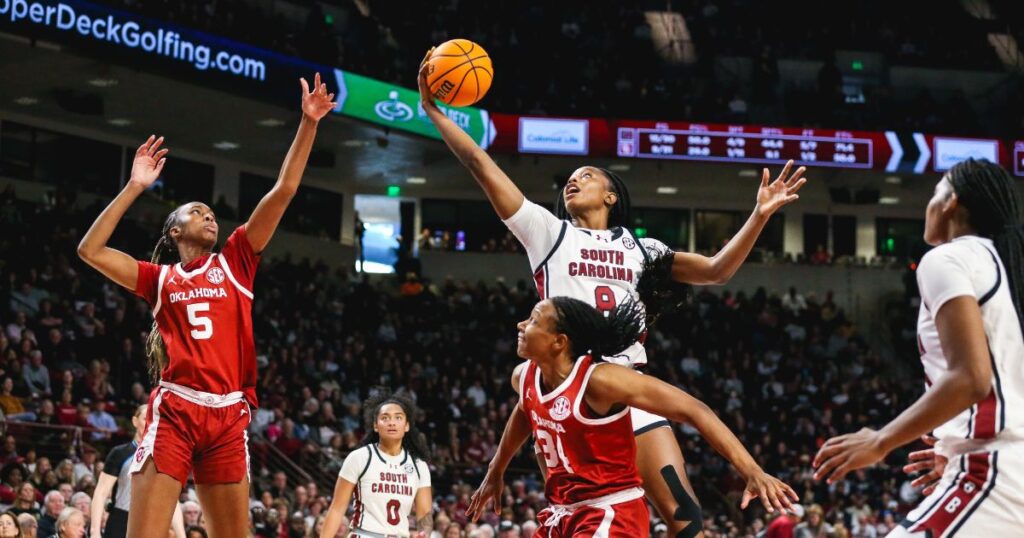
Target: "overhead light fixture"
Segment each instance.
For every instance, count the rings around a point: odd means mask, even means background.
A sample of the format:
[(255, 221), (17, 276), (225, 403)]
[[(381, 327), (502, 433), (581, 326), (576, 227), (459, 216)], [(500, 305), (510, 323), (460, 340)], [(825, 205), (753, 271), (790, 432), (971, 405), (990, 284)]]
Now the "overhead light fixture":
[(898, 204), (900, 200), (898, 197), (888, 196), (884, 196), (879, 198), (878, 203), (882, 205), (894, 205)]
[(367, 141), (355, 139), (350, 139), (343, 142), (342, 141), (342, 145), (346, 147), (363, 147), (367, 145)]
[(427, 182), (426, 178), (422, 177), (410, 177), (405, 181), (409, 184), (424, 184)]
[(118, 80), (110, 78), (95, 78), (88, 81), (88, 85), (89, 84), (95, 87), (106, 88), (114, 86), (118, 84)]
[(112, 118), (106, 121), (108, 124), (116, 126), (121, 127), (127, 126), (133, 124), (133, 121), (127, 118)]
[(675, 187), (671, 186), (661, 186), (656, 189), (657, 194), (676, 194), (679, 190)]
[(898, 176), (888, 176), (884, 179), (887, 184), (900, 185), (902, 182), (902, 178)]
[(233, 142), (227, 141), (220, 141), (213, 144), (214, 148), (222, 150), (233, 150), (239, 148), (239, 144)]
[(630, 170), (630, 165), (623, 163), (617, 163), (611, 164), (608, 168), (612, 171), (621, 172), (625, 172)]
[(24, 96), (15, 99), (14, 102), (19, 105), (28, 106), (36, 104), (40, 101), (36, 97)]
[(259, 126), (270, 127), (276, 127), (283, 126), (285, 122), (279, 119), (273, 118), (267, 118), (257, 122)]
[(750, 178), (755, 178), (759, 176), (759, 172), (754, 169), (744, 169), (739, 172), (739, 177)]

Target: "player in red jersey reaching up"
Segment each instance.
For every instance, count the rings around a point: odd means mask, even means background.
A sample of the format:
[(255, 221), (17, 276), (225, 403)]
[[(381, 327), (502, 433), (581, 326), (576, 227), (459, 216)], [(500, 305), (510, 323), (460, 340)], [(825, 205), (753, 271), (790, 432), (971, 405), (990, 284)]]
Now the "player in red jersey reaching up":
[[(164, 139), (151, 136), (136, 152), (129, 182), (87, 231), (77, 250), (81, 258), (113, 281), (143, 297), (152, 307), (155, 320), (149, 345), (150, 368), (159, 373), (159, 386), (151, 397), (144, 437), (132, 460), (132, 494), (127, 537), (132, 538), (165, 537), (180, 492), (192, 472), (211, 538), (233, 538), (247, 535), (249, 490), (247, 436), (250, 406), (256, 406), (256, 366), (251, 313), (253, 280), (259, 259), (298, 188), (315, 138), (317, 124), (335, 105), (317, 73), (312, 90), (302, 78), (302, 118), (275, 185), (254, 210), (248, 221), (232, 232), (219, 253), (211, 252), (218, 239), (218, 225), (212, 209), (200, 202), (188, 202), (169, 214), (152, 262), (139, 261), (107, 245), (113, 231), (132, 203), (158, 178), (166, 162), (167, 149), (160, 149)], [(181, 262), (171, 265), (155, 264), (165, 251), (176, 254)]]
[[(720, 455), (729, 460), (747, 481), (741, 505), (744, 509), (753, 498), (760, 498), (768, 512), (789, 508), (798, 496), (789, 486), (764, 472), (741, 443), (706, 405), (663, 381), (602, 360), (635, 342), (643, 327), (644, 309), (632, 300), (620, 304), (606, 317), (585, 302), (566, 297), (555, 297), (538, 302), (528, 319), (519, 323), (518, 355), (528, 360), (515, 368), (511, 381), (520, 398), (502, 436), (532, 432), (546, 468), (545, 495), (551, 505), (537, 516), (541, 526), (535, 536), (549, 538), (579, 536), (649, 536), (649, 517), (636, 465), (636, 447), (629, 410), (634, 407), (695, 426)], [(483, 483), (473, 496), (467, 513), (475, 520), (492, 500), (498, 513), (504, 488), (502, 476), (516, 449), (503, 444), (491, 463)]]
[[(803, 166), (792, 172), (791, 160), (774, 182), (764, 168), (753, 213), (744, 225), (718, 253), (711, 257), (685, 252), (671, 252), (666, 245), (652, 238), (637, 238), (630, 229), (630, 197), (625, 183), (614, 172), (593, 166), (582, 166), (569, 177), (555, 204), (555, 214), (530, 200), (480, 146), (439, 109), (428, 87), (426, 65), (421, 66), (419, 81), (422, 107), (452, 152), (473, 175), (497, 213), (526, 250), (540, 297), (570, 296), (607, 313), (627, 299), (639, 299), (650, 317), (656, 317), (662, 307), (678, 302), (670, 292), (673, 282), (692, 285), (725, 284), (742, 265), (770, 217), (783, 206), (798, 199), (797, 193), (806, 182)], [(638, 465), (648, 498), (669, 527), (669, 535), (698, 536), (702, 523), (701, 511), (685, 473), (685, 463), (673, 430), (665, 418), (635, 409), (630, 412), (638, 447)], [(642, 331), (639, 339), (606, 360), (638, 368), (647, 362)], [(645, 265), (655, 273), (644, 290), (639, 284)], [(504, 441), (518, 448), (526, 439), (526, 431), (523, 437), (506, 437)], [(654, 267), (650, 262), (657, 257), (663, 262)]]

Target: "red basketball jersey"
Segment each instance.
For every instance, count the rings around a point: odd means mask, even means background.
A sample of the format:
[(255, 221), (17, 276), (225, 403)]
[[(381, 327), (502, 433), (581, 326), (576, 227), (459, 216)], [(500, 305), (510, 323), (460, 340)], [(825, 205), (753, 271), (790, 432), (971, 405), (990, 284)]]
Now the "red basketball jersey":
[(642, 485), (635, 466), (636, 446), (628, 407), (609, 416), (599, 417), (587, 406), (584, 396), (588, 380), (596, 365), (588, 354), (577, 360), (571, 373), (560, 386), (546, 394), (542, 391), (541, 371), (531, 361), (520, 379), (520, 403), (530, 420), (537, 452), (544, 456), (548, 474), (545, 486), (545, 494), (550, 503), (563, 505), (577, 503)]
[(167, 350), (168, 364), (161, 373), (161, 380), (206, 392), (221, 394), (242, 391), (251, 405), (257, 406), (255, 390), (257, 375), (251, 308), (253, 299), (252, 284), (259, 259), (247, 239), (244, 226), (240, 226), (229, 236), (220, 253), (211, 253), (191, 261), (188, 265), (158, 265), (143, 261), (138, 261), (139, 273), (136, 294), (144, 298), (152, 306), (157, 325)]

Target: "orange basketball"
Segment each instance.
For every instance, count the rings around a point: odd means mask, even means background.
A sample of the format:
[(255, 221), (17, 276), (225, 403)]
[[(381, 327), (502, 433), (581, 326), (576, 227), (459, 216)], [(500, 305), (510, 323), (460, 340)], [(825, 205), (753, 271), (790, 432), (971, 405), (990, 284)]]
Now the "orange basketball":
[(428, 87), (435, 98), (446, 104), (457, 107), (469, 106), (479, 101), (487, 92), (491, 84), (493, 76), (493, 69), (490, 57), (480, 45), (466, 39), (453, 39), (436, 47), (427, 62), (429, 66), (427, 74)]

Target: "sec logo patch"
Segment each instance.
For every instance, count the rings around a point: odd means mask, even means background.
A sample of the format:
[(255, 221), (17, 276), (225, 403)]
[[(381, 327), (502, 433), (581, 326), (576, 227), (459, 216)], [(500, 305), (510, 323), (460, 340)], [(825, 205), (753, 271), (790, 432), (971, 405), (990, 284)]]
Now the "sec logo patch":
[(568, 417), (571, 412), (570, 403), (567, 397), (563, 396), (557, 398), (553, 404), (550, 412), (553, 419), (560, 421)]
[(218, 285), (223, 282), (225, 278), (225, 274), (223, 270), (217, 267), (213, 267), (207, 271), (206, 276), (207, 279), (211, 284)]

